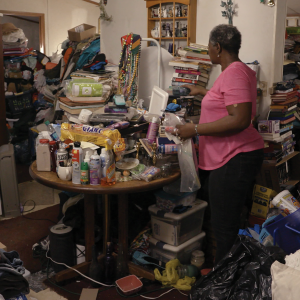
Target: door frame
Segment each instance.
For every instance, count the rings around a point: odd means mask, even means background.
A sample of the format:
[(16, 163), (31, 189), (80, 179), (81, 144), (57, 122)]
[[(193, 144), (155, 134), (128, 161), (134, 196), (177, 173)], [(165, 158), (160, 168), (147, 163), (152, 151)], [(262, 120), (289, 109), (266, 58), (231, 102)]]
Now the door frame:
[(38, 17), (39, 19), (39, 50), (41, 53), (45, 53), (46, 52), (45, 43), (45, 14), (41, 13), (24, 12), (16, 11), (0, 10), (0, 14), (1, 13), (8, 16), (11, 15), (17, 16), (21, 16)]

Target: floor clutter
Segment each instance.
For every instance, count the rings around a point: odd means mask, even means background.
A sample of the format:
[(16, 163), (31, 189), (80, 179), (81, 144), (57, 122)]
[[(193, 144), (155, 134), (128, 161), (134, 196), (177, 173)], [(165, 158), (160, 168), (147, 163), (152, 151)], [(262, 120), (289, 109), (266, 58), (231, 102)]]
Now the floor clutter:
[[(114, 299), (125, 297), (156, 299), (162, 296), (177, 299), (283, 299), (289, 292), (291, 300), (297, 297), (300, 262), (299, 131), (300, 126), (299, 101), (300, 93), (299, 68), (292, 63), (284, 67), (283, 81), (274, 83), (270, 95), (271, 104), (266, 120), (258, 120), (256, 115), (251, 122), (264, 140), (263, 163), (244, 208), (236, 241), (227, 255), (218, 262), (214, 262), (216, 243), (210, 219), (211, 211), (206, 182), (199, 179), (198, 150), (202, 146), (198, 126), (204, 96), (192, 95), (193, 88), (206, 89), (211, 78), (213, 60), (212, 45), (202, 45), (194, 42), (177, 49), (172, 43), (169, 50), (174, 56), (168, 63), (174, 70), (168, 90), (154, 85), (148, 105), (139, 97), (139, 73), (143, 39), (139, 34), (129, 33), (120, 38), (120, 58), (117, 66), (109, 62), (106, 54), (101, 52), (101, 36), (91, 24), (81, 24), (67, 31), (68, 39), (61, 42), (61, 53), (55, 53), (50, 57), (36, 49), (28, 48), (28, 41), (22, 29), (9, 22), (2, 25), (6, 122), (9, 144), (0, 147), (0, 186), (2, 193), (0, 200), (0, 215), (13, 219), (1, 221), (0, 232), (0, 300), (15, 300)], [(59, 190), (60, 204), (25, 216), (25, 203), (20, 203), (19, 194), (8, 192), (14, 183), (17, 187), (16, 163), (28, 166), (31, 177), (41, 184)], [(190, 19), (183, 29), (179, 23), (171, 30), (168, 23), (151, 31), (152, 36), (175, 40), (187, 37)], [(170, 9), (154, 7), (148, 22), (164, 19), (188, 18), (188, 10), (174, 5)], [(300, 39), (295, 35), (286, 39), (286, 52), (298, 62)], [(180, 138), (180, 128), (186, 124), (193, 127), (193, 137)], [(255, 61), (247, 65), (258, 74), (259, 63)], [(262, 96), (262, 90), (257, 88), (257, 100)], [(11, 239), (9, 231), (14, 232), (15, 239)], [(35, 198), (31, 202), (35, 208)]]

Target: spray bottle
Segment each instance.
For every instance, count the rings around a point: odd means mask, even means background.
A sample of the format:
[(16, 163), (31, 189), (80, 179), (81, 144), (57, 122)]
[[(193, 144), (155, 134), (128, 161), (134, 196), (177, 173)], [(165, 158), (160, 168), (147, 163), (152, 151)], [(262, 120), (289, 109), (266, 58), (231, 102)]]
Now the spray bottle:
[(149, 141), (151, 144), (155, 142), (159, 127), (158, 119), (157, 117), (153, 117), (151, 123), (150, 121), (146, 137)]
[(88, 152), (86, 152), (86, 155), (84, 160), (81, 164), (81, 171), (80, 180), (82, 185), (86, 185), (89, 184), (89, 166), (90, 158), (88, 154)]
[(115, 164), (114, 155), (112, 149), (112, 144), (111, 140), (107, 139), (105, 142), (105, 150), (101, 150), (104, 152), (100, 154), (102, 155), (101, 164), (103, 177), (101, 179), (101, 185), (104, 186), (111, 185), (115, 184)]
[(100, 183), (101, 176), (100, 169), (100, 157), (98, 154), (96, 150), (95, 150), (93, 155), (90, 158), (90, 165), (89, 163), (90, 171), (90, 184), (93, 185), (99, 185)]
[(75, 184), (80, 184), (80, 171), (82, 159), (82, 150), (80, 146), (82, 144), (79, 142), (74, 142), (74, 146), (72, 152), (72, 164), (73, 168), (72, 175), (72, 183)]

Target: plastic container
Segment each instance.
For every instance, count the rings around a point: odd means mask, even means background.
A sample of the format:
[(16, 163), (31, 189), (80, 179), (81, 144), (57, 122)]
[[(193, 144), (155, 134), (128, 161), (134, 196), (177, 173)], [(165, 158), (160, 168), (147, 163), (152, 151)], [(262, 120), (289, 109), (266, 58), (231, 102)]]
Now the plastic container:
[(157, 117), (153, 117), (151, 123), (150, 121), (146, 137), (149, 141), (151, 144), (155, 142), (159, 127), (159, 119)]
[(151, 221), (153, 236), (156, 239), (166, 243), (170, 245), (178, 246), (184, 243), (190, 239), (201, 233), (205, 209), (207, 206), (207, 202), (201, 200), (197, 200), (188, 211), (184, 213), (178, 214), (167, 212), (161, 210), (155, 205), (150, 206), (148, 209), (151, 215)]
[(170, 194), (161, 189), (153, 194), (156, 196), (156, 206), (161, 209), (167, 212), (172, 212), (175, 207), (179, 205), (187, 206), (192, 204), (196, 201), (197, 192), (187, 193), (183, 193), (182, 195), (178, 195), (178, 196)]
[(99, 156), (96, 150), (95, 150), (93, 155), (90, 158), (89, 169), (90, 167), (90, 184), (93, 185), (98, 185), (100, 184), (101, 176), (100, 172), (101, 168), (100, 164), (101, 156)]
[(73, 168), (72, 179), (72, 183), (75, 184), (81, 184), (80, 179), (81, 169), (80, 171), (82, 159), (82, 152), (81, 143), (79, 142), (74, 142), (74, 146), (72, 152), (72, 164)]
[(80, 122), (84, 123), (88, 123), (90, 118), (92, 114), (92, 111), (91, 111), (87, 109), (82, 109), (80, 113), (78, 118)]
[(191, 259), (190, 263), (200, 269), (204, 263), (205, 261), (204, 252), (200, 250), (196, 250), (192, 252)]
[(126, 295), (130, 295), (136, 293), (142, 289), (143, 283), (134, 275), (130, 275), (117, 280), (116, 279), (116, 283), (119, 289)]
[(290, 214), (294, 212), (298, 209), (299, 209), (299, 203), (292, 195), (288, 190), (284, 190), (274, 197), (272, 201), (271, 201), (274, 206), (278, 208), (279, 208), (280, 211), (286, 214)]
[(5, 98), (8, 110), (8, 117), (16, 117), (21, 115), (24, 110), (31, 107), (32, 105), (32, 90), (28, 90), (30, 91), (27, 91), (16, 94), (9, 96), (5, 96)]
[(191, 256), (193, 251), (201, 249), (205, 235), (205, 231), (200, 233), (179, 246), (172, 246), (162, 242), (152, 237), (149, 239), (150, 247), (150, 256), (154, 258), (167, 263), (168, 262), (173, 259), (178, 259), (181, 264), (190, 264)]
[(49, 140), (47, 139), (40, 139), (39, 143), (36, 150), (36, 157), (37, 171), (51, 171), (51, 161), (49, 145)]

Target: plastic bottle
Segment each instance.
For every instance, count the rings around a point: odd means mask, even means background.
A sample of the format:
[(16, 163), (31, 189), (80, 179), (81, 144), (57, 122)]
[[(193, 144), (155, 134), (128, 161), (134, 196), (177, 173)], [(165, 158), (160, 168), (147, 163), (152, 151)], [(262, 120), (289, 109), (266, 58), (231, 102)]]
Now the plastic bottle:
[(97, 152), (96, 150), (95, 150), (93, 155), (90, 158), (89, 169), (90, 167), (90, 184), (93, 185), (99, 185), (100, 183), (101, 176), (100, 171), (100, 157)]
[(56, 158), (56, 167), (61, 166), (59, 165), (67, 166), (68, 157), (68, 153), (66, 149), (64, 147), (63, 149), (62, 143), (61, 143), (58, 150), (57, 149)]
[(56, 156), (57, 148), (56, 141), (50, 141), (49, 144), (50, 149), (51, 165), (51, 170), (54, 172), (56, 172)]
[(186, 277), (184, 276), (193, 277), (197, 277), (199, 274), (199, 269), (194, 265), (179, 265), (177, 269), (178, 275), (180, 279)]
[(49, 144), (49, 140), (47, 139), (41, 139), (39, 142), (39, 143), (36, 150), (36, 155), (37, 171), (51, 171), (51, 162)]
[(151, 123), (150, 121), (146, 137), (149, 141), (151, 143), (155, 142), (159, 127), (158, 119), (157, 117), (153, 117)]
[(118, 253), (116, 262), (115, 267), (115, 278), (116, 280), (124, 277), (128, 274), (128, 268), (127, 264), (124, 259), (123, 250), (123, 246), (120, 242), (118, 245)]
[(113, 250), (113, 244), (110, 242), (107, 243), (107, 248), (106, 255), (104, 259), (104, 270), (105, 268), (104, 283), (107, 284), (112, 284), (114, 281), (115, 263), (115, 262), (114, 258), (112, 254)]
[(105, 141), (105, 150), (100, 150), (104, 152), (103, 153), (101, 160), (102, 173), (101, 184), (103, 186), (111, 185), (115, 184), (115, 162), (111, 144), (111, 142), (109, 139)]
[(87, 152), (84, 160), (81, 164), (81, 169), (80, 180), (82, 185), (86, 185), (89, 184), (89, 165), (90, 159)]
[(46, 121), (45, 123), (47, 126), (49, 133), (50, 131), (50, 136), (51, 136), (53, 140), (58, 141), (59, 139), (59, 138), (55, 130), (52, 125), (51, 125), (49, 121)]
[(74, 146), (72, 152), (72, 164), (73, 168), (72, 175), (72, 183), (75, 184), (80, 184), (80, 170), (82, 159), (82, 150), (80, 147), (81, 143), (79, 142), (74, 142)]

